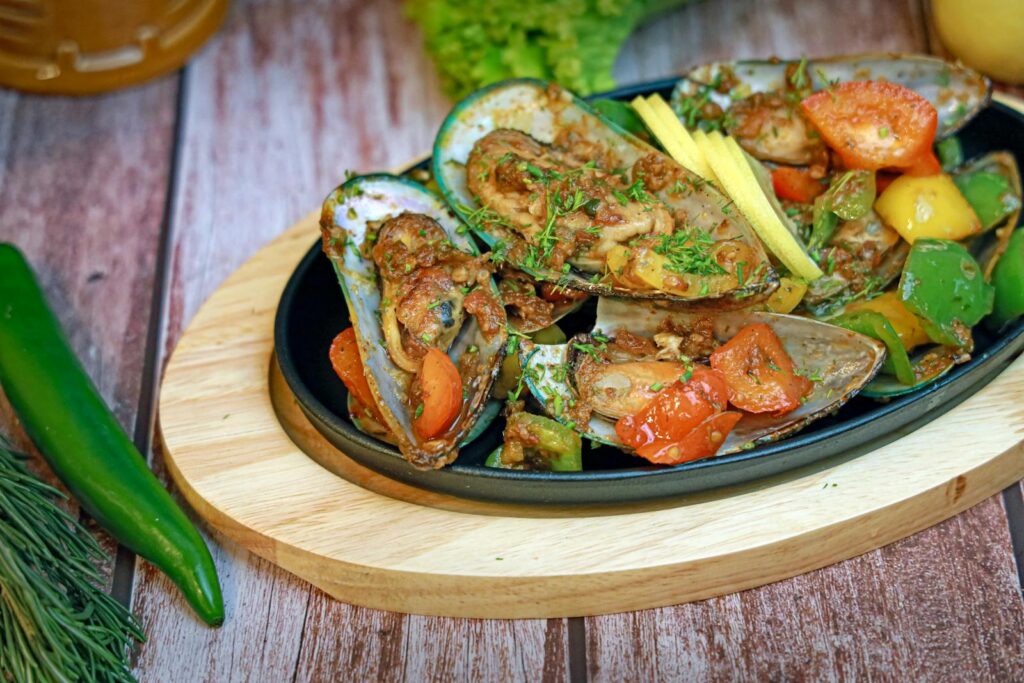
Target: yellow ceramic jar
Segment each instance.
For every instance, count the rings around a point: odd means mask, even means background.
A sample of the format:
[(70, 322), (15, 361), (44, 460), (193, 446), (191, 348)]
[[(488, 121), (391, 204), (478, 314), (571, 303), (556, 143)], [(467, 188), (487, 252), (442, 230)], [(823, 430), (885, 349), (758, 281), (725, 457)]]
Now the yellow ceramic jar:
[(131, 85), (177, 68), (219, 27), (226, 13), (229, 0), (0, 0), (0, 15), (3, 19), (3, 39), (0, 43), (0, 85), (36, 92), (68, 94), (92, 94)]

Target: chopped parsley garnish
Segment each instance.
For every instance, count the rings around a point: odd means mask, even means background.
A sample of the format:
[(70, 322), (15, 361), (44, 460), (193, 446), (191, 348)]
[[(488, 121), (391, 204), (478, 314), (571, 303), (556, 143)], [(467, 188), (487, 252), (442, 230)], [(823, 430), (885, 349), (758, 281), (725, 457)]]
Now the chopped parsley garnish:
[(669, 235), (660, 235), (655, 238), (654, 252), (667, 258), (669, 262), (665, 267), (666, 270), (683, 274), (710, 275), (721, 275), (727, 272), (715, 259), (711, 251), (714, 241), (710, 234), (706, 231), (695, 228), (691, 230), (682, 230)]
[(635, 201), (646, 204), (654, 203), (655, 198), (647, 192), (643, 178), (637, 178), (627, 189), (625, 193), (627, 197)]

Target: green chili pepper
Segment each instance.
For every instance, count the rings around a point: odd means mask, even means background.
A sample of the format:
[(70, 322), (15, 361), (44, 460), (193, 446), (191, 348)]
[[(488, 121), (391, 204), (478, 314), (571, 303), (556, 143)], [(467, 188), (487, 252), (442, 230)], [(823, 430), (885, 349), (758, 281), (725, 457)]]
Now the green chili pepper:
[(91, 516), (117, 540), (161, 569), (176, 583), (194, 610), (211, 626), (223, 623), (224, 609), (216, 568), (202, 537), (150, 470), (103, 400), (69, 348), (28, 264), (14, 246), (0, 243), (0, 383), (26, 431), (60, 479)]
[(971, 343), (970, 328), (992, 311), (995, 289), (985, 281), (981, 268), (964, 246), (952, 241), (933, 239), (920, 239), (915, 242), (905, 263), (899, 285), (900, 296), (907, 308), (921, 319), (924, 330), (933, 341), (947, 346), (966, 347)]
[(983, 228), (988, 229), (997, 225), (1020, 206), (1020, 198), (1014, 193), (1009, 179), (1002, 175), (991, 171), (977, 171), (953, 176), (954, 182), (975, 211)]
[[(520, 432), (526, 432), (538, 442), (533, 445), (523, 445), (531, 460), (541, 459), (545, 464), (540, 469), (557, 472), (573, 472), (582, 470), (582, 443), (579, 434), (569, 427), (549, 418), (520, 411), (511, 416), (506, 430), (511, 429)], [(504, 467), (501, 459), (501, 448), (490, 454), (485, 463), (486, 467)]]
[(957, 168), (963, 164), (964, 158), (961, 144), (958, 138), (954, 136), (950, 136), (940, 141), (936, 145), (936, 150), (942, 169), (947, 172)]
[(602, 116), (632, 134), (647, 136), (647, 131), (642, 120), (630, 104), (624, 101), (609, 99), (595, 99), (591, 104)]
[(1024, 229), (1017, 229), (1010, 238), (1006, 250), (1000, 257), (992, 273), (992, 283), (995, 288), (993, 312), (987, 322), (987, 326), (998, 329), (1024, 314)]
[(914, 384), (916, 380), (914, 370), (906, 350), (897, 333), (890, 322), (883, 314), (873, 311), (859, 311), (852, 313), (844, 314), (828, 320), (829, 323), (860, 333), (878, 340), (884, 343), (887, 349), (887, 360), (882, 370), (894, 375), (900, 383), (910, 385)]

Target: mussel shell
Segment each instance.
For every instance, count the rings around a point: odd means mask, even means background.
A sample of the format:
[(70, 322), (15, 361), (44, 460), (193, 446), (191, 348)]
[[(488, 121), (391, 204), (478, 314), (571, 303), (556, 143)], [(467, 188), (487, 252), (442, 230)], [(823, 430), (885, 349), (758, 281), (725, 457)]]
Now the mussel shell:
[[(885, 349), (879, 342), (854, 332), (803, 317), (763, 312), (738, 311), (717, 314), (713, 318), (715, 338), (726, 341), (747, 324), (761, 322), (771, 325), (798, 369), (815, 380), (812, 392), (797, 410), (780, 417), (763, 414), (744, 414), (717, 454), (722, 455), (747, 449), (757, 444), (771, 442), (798, 431), (817, 419), (836, 411), (873, 379), (885, 361)], [(565, 420), (563, 416), (555, 415), (552, 397), (560, 394), (563, 404), (577, 395), (566, 372), (556, 372), (557, 367), (575, 367), (577, 351), (571, 339), (566, 345), (535, 347), (523, 362), (527, 370), (526, 381), (531, 393), (549, 415)], [(599, 302), (595, 332), (612, 338), (616, 330), (624, 328), (634, 334), (651, 337), (668, 317), (680, 328), (694, 315), (635, 303), (603, 299)], [(578, 430), (593, 440), (627, 450), (615, 434), (614, 421), (594, 413), (586, 426), (577, 426)]]
[[(932, 56), (895, 54), (861, 54), (807, 60), (806, 72), (814, 90), (824, 89), (831, 82), (882, 79), (908, 87), (930, 101), (936, 108), (939, 118), (937, 137), (945, 137), (959, 130), (990, 102), (991, 81), (974, 70)], [(720, 73), (731, 75), (742, 88), (743, 96), (757, 92), (775, 91), (784, 88), (787, 66), (800, 60), (762, 60), (720, 61), (693, 68), (676, 86), (672, 101), (695, 94), (701, 85), (713, 83)], [(725, 109), (731, 104), (730, 94), (714, 92), (709, 97)]]
[[(397, 442), (385, 426), (377, 422), (374, 418), (363, 415), (359, 415), (355, 409), (354, 398), (350, 394), (347, 399), (347, 406), (352, 424), (360, 431), (373, 438), (396, 447)], [(478, 438), (490, 426), (500, 413), (504, 404), (500, 401), (492, 399), (486, 402), (471, 430), (460, 446), (464, 447)]]
[[(871, 380), (863, 389), (862, 395), (871, 398), (885, 400), (915, 392), (935, 382), (949, 372), (956, 365), (957, 357), (953, 354), (942, 354), (941, 349), (933, 346), (915, 354), (910, 360), (919, 378), (914, 384), (909, 385), (899, 382), (894, 376), (887, 374), (880, 374)], [(924, 365), (928, 354), (938, 354), (939, 363), (934, 360), (927, 363), (929, 374), (925, 377), (920, 370)]]
[[(482, 372), (468, 379), (461, 413), (447, 433), (425, 443), (415, 433), (412, 426), (414, 415), (407, 396), (411, 375), (394, 364), (388, 354), (379, 316), (381, 300), (375, 263), (361, 255), (360, 248), (364, 243), (370, 223), (377, 223), (405, 212), (421, 213), (435, 219), (456, 247), (470, 253), (479, 253), (459, 220), (452, 215), (441, 199), (413, 180), (385, 174), (352, 177), (324, 200), (321, 219), (324, 250), (331, 260), (347, 304), (370, 389), (390, 431), (406, 459), (418, 467), (439, 467), (453, 460), (483, 411), (503, 356), (507, 337), (504, 328), (490, 340), (486, 339), (472, 316), (468, 316), (447, 353), (456, 364), (469, 347), (477, 346)], [(492, 290), (497, 297), (496, 287), (491, 281)]]
[[(564, 89), (534, 79), (515, 79), (494, 84), (474, 92), (455, 106), (440, 128), (433, 150), (434, 175), (442, 194), (452, 208), (466, 220), (480, 206), (467, 187), (465, 165), (476, 141), (495, 129), (508, 128), (527, 133), (542, 143), (551, 143), (561, 129), (572, 127), (585, 139), (598, 141), (619, 160), (618, 167), (631, 168), (637, 160), (649, 154), (660, 152), (603, 117), (587, 104)], [(602, 296), (669, 301), (678, 305), (725, 309), (743, 307), (768, 296), (778, 287), (778, 277), (752, 227), (738, 211), (728, 208), (731, 201), (703, 179), (684, 169), (695, 191), (684, 198), (661, 191), (654, 194), (668, 205), (688, 209), (688, 226), (707, 230), (713, 237), (732, 227), (738, 231), (741, 239), (755, 250), (759, 262), (750, 266), (748, 272), (758, 272), (740, 287), (701, 298), (683, 297), (665, 292), (632, 290), (619, 285), (591, 281), (591, 275), (573, 267), (568, 273), (513, 264), (536, 278)], [(500, 228), (492, 227), (490, 232), (476, 230), (481, 239), (493, 249), (508, 238)]]

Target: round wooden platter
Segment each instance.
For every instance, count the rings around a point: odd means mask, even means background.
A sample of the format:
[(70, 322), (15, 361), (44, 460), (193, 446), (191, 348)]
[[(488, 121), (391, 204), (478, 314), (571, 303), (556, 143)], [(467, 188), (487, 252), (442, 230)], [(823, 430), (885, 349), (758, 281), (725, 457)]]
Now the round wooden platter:
[(884, 446), (863, 449), (771, 480), (653, 504), (609, 507), (538, 508), (481, 503), (428, 492), (390, 480), (353, 462), (322, 439), (299, 411), (274, 364), (272, 330), (277, 301), (293, 268), (318, 237), (318, 213), (306, 217), (252, 257), (211, 296), (186, 330), (168, 365), (160, 398), (160, 424), (169, 470), (190, 504), (220, 533), (348, 603), (401, 612), (460, 617), (505, 618), (578, 616), (635, 610), (696, 600), (774, 582), (878, 548), (956, 514), (1024, 477), (1024, 356), (1018, 358), (992, 382), (944, 415)]

